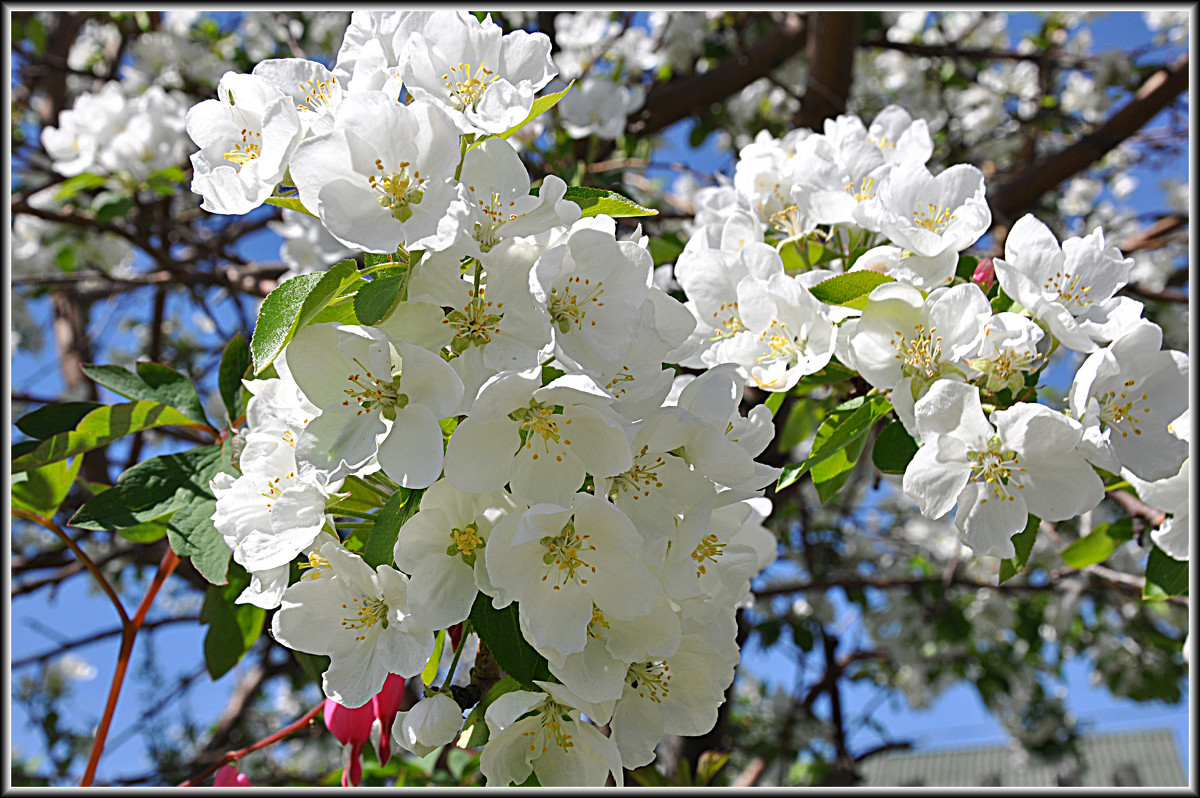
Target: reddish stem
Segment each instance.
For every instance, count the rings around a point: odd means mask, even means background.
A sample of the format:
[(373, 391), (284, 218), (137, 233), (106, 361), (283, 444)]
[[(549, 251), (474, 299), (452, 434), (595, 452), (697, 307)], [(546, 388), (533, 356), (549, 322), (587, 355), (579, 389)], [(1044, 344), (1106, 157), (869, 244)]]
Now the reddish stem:
[(181, 783), (179, 787), (197, 786), (224, 765), (232, 763), (255, 751), (273, 744), (295, 732), (304, 728), (322, 711), (325, 702), (323, 700), (294, 722), (266, 737), (242, 749), (228, 751), (217, 761), (200, 774)]
[(117, 611), (123, 625), (129, 624), (129, 618), (114, 589), (96, 565), (67, 533), (51, 520), (19, 508), (12, 508), (10, 514), (38, 523), (59, 537), (96, 579), (104, 592), (108, 595)]
[(99, 759), (102, 753), (131, 656), (134, 641), (159, 589), (180, 562), (178, 556), (168, 547), (159, 565), (158, 570), (139, 606), (132, 620), (127, 620), (124, 625), (117, 665), (113, 676), (104, 712), (98, 728), (80, 786), (90, 786), (93, 782)]

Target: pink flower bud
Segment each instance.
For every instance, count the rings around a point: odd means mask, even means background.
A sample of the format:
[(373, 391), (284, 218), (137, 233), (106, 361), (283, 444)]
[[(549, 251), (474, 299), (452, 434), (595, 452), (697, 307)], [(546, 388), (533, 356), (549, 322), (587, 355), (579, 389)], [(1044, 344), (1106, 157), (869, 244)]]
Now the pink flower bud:
[(324, 707), (324, 719), (327, 728), (343, 746), (347, 746), (345, 767), (342, 779), (342, 786), (358, 785), (361, 780), (361, 755), (363, 747), (369, 740), (372, 725), (375, 719), (375, 710), (371, 701), (358, 708), (347, 708), (327, 697)]
[(380, 720), (381, 732), (378, 747), (379, 760), (381, 765), (385, 765), (390, 757), (391, 731), (394, 720), (404, 696), (405, 678), (395, 674), (389, 674), (381, 691), (370, 702), (376, 716)]
[(224, 765), (217, 772), (214, 779), (214, 787), (250, 787), (252, 785), (249, 779), (246, 775), (240, 773), (236, 767), (232, 765)]
[(985, 292), (989, 291), (995, 282), (996, 277), (995, 272), (994, 263), (992, 258), (982, 258), (979, 261), (973, 273), (971, 280), (982, 288)]

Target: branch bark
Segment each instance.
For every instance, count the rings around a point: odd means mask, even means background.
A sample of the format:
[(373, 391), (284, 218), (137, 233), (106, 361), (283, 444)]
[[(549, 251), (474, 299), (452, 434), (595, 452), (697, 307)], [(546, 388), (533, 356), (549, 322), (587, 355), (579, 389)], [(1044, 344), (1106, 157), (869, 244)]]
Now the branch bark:
[(788, 14), (783, 19), (777, 31), (755, 45), (752, 57), (748, 52), (732, 56), (703, 74), (691, 74), (652, 86), (648, 92), (642, 111), (631, 118), (627, 126), (628, 133), (644, 136), (658, 131), (709, 106), (732, 95), (759, 78), (763, 77), (802, 50), (806, 41), (806, 28), (799, 14)]
[(810, 34), (807, 38), (808, 72), (807, 83), (800, 110), (795, 117), (796, 126), (820, 131), (824, 121), (844, 112), (851, 85), (855, 47), (860, 25), (860, 12), (816, 11), (808, 13), (808, 25)]
[(996, 177), (988, 197), (993, 216), (998, 223), (1007, 226), (1035, 205), (1044, 194), (1099, 160), (1145, 125), (1157, 114), (1187, 90), (1189, 83), (1189, 59), (1186, 53), (1170, 67), (1156, 72), (1145, 81), (1130, 101), (1099, 127), (1065, 149)]

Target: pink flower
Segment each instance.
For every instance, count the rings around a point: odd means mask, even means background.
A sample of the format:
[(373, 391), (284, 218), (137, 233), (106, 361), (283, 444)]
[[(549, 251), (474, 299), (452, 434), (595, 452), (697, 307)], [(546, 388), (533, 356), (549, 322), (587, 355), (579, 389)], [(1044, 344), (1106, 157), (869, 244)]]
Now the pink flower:
[(992, 258), (982, 258), (979, 261), (973, 273), (971, 280), (978, 285), (986, 292), (990, 290), (996, 279), (996, 275), (993, 260)]
[(224, 765), (217, 772), (214, 779), (214, 787), (250, 787), (252, 785), (249, 779), (246, 775), (240, 773), (236, 767), (232, 765)]
[(326, 727), (344, 747), (344, 771), (342, 779), (342, 786), (359, 785), (362, 774), (361, 757), (363, 748), (371, 740), (374, 723), (378, 720), (380, 727), (380, 736), (377, 750), (380, 763), (385, 765), (390, 756), (391, 727), (403, 697), (405, 679), (395, 674), (389, 674), (381, 691), (362, 707), (348, 708), (327, 697), (324, 706), (324, 718)]

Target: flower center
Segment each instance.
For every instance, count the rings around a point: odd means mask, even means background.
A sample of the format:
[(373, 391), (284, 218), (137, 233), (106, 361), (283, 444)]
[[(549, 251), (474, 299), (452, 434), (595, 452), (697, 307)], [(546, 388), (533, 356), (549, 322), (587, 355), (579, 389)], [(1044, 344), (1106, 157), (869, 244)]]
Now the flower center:
[[(545, 754), (548, 750), (550, 740), (565, 752), (574, 747), (574, 742), (571, 735), (563, 728), (563, 721), (571, 719), (566, 713), (566, 709), (551, 701), (547, 701), (540, 712), (541, 724), (541, 729), (523, 732), (521, 737), (536, 738), (540, 735), (542, 740), (541, 753)], [(530, 752), (537, 752), (536, 740), (531, 738), (529, 746)]]
[(949, 209), (941, 205), (935, 205), (931, 203), (927, 203), (923, 212), (920, 207), (913, 211), (915, 224), (940, 235), (956, 217)]
[(572, 520), (565, 525), (557, 536), (545, 536), (538, 541), (545, 547), (546, 551), (542, 558), (544, 564), (548, 566), (546, 574), (542, 576), (541, 581), (547, 581), (551, 574), (557, 572), (553, 590), (559, 590), (562, 585), (573, 579), (585, 586), (589, 580), (584, 576), (577, 576), (577, 571), (584, 573), (595, 573), (597, 569), (580, 558), (580, 554), (597, 551), (596, 547), (588, 542), (591, 536), (586, 534), (580, 534), (576, 531)]
[[(571, 445), (571, 440), (561, 436), (556, 416), (561, 418), (562, 407), (547, 405), (531, 399), (528, 407), (519, 409), (509, 414), (509, 418), (519, 423), (519, 430), (522, 446), (527, 449), (532, 448), (534, 436), (542, 436), (544, 450), (548, 455), (550, 441)], [(571, 423), (571, 419), (563, 419), (564, 426)], [(532, 456), (535, 461), (539, 455), (536, 451)], [(561, 462), (561, 454), (556, 457)]]
[(325, 558), (317, 551), (309, 552), (307, 561), (299, 563), (299, 568), (303, 571), (310, 571), (307, 573), (303, 573), (301, 578), (319, 578), (325, 570), (331, 567), (329, 561)]
[(1048, 294), (1057, 294), (1057, 300), (1074, 313), (1093, 303), (1088, 297), (1090, 286), (1081, 284), (1080, 277), (1076, 275), (1067, 276), (1061, 271), (1057, 271), (1054, 276), (1046, 280), (1042, 289)]
[[(581, 330), (587, 315), (587, 306), (592, 303), (601, 308), (605, 303), (599, 299), (605, 293), (602, 280), (598, 280), (594, 288), (590, 283), (590, 278), (572, 276), (567, 279), (566, 285), (560, 293), (558, 288), (552, 288), (547, 308), (554, 323), (563, 334), (569, 333), (571, 324)], [(590, 320), (590, 326), (595, 326), (595, 320)]]
[(669, 664), (664, 661), (655, 661), (651, 660), (631, 665), (627, 672), (627, 684), (637, 692), (640, 698), (647, 698), (654, 703), (661, 703), (669, 694), (669, 685), (671, 677)]
[(900, 329), (895, 331), (895, 336), (889, 343), (897, 349), (896, 358), (902, 360), (902, 369), (905, 374), (911, 376), (922, 376), (932, 379), (938, 375), (941, 365), (941, 342), (944, 337), (936, 335), (937, 326), (931, 327), (927, 333), (922, 323), (915, 326), (916, 337), (909, 341)]
[(356, 357), (353, 361), (362, 368), (362, 372), (348, 374), (345, 379), (355, 387), (342, 390), (349, 398), (343, 401), (343, 406), (349, 407), (352, 400), (358, 403), (360, 409), (355, 414), (360, 415), (375, 409), (381, 409), (384, 416), (394, 420), (396, 408), (404, 409), (409, 401), (407, 395), (399, 391), (400, 375), (396, 375), (386, 382), (373, 375)]
[[(1013, 480), (1014, 473), (1022, 473), (1026, 471), (1015, 451), (1002, 449), (999, 437), (994, 435), (988, 442), (987, 449), (980, 451), (968, 451), (968, 458), (971, 464), (971, 477), (974, 481), (981, 482), (990, 487), (994, 496), (1001, 501), (1015, 501), (1015, 496), (1010, 493), (1010, 484)], [(1014, 483), (1017, 489), (1023, 489), (1024, 485), (1018, 478)], [(980, 504), (986, 503), (988, 498), (980, 498)]]
[(587, 627), (587, 636), (595, 638), (600, 638), (602, 630), (610, 630), (610, 624), (603, 613), (593, 604), (592, 618)]
[(443, 75), (444, 84), (450, 95), (448, 100), (450, 105), (460, 112), (469, 106), (473, 109), (487, 87), (499, 77), (494, 72), (486, 68), (483, 61), (474, 71), (469, 64), (463, 63), (450, 68), (449, 73)]
[(1100, 408), (1100, 419), (1108, 426), (1119, 430), (1123, 439), (1132, 431), (1137, 437), (1143, 434), (1139, 425), (1145, 421), (1138, 418), (1138, 413), (1148, 413), (1152, 410), (1147, 404), (1138, 409), (1136, 402), (1148, 402), (1148, 392), (1142, 392), (1139, 397), (1130, 398), (1130, 393), (1136, 390), (1136, 380), (1131, 379), (1124, 381), (1121, 392), (1109, 390), (1103, 395), (1097, 397)]
[(717, 536), (713, 533), (708, 533), (701, 541), (692, 552), (691, 557), (697, 564), (697, 579), (707, 573), (706, 561), (715, 563), (717, 558), (722, 554), (727, 543), (720, 543)]
[(874, 145), (881, 150), (894, 148), (896, 144), (890, 140), (886, 135), (877, 140), (873, 138), (868, 138), (869, 143)]
[(242, 128), (240, 141), (235, 143), (232, 150), (224, 154), (225, 160), (235, 163), (240, 167), (249, 161), (258, 158), (261, 153), (261, 131)]
[(476, 522), (472, 522), (461, 529), (457, 528), (452, 529), (450, 537), (453, 543), (446, 549), (447, 556), (459, 556), (468, 565), (474, 567), (476, 559), (476, 549), (484, 547), (485, 541), (479, 536)]
[(851, 194), (856, 201), (861, 202), (874, 196), (875, 194), (874, 177), (864, 177), (858, 181), (848, 184), (844, 187), (847, 192)]
[(410, 174), (407, 168), (412, 164), (407, 161), (400, 162), (399, 169), (386, 175), (381, 159), (376, 159), (375, 164), (380, 176), (368, 175), (368, 184), (381, 195), (378, 201), (381, 207), (388, 208), (396, 219), (402, 222), (407, 221), (412, 215), (411, 205), (419, 204), (422, 199), (425, 180), (420, 177), (419, 170), (415, 170)]
[(318, 113), (333, 109), (333, 98), (332, 94), (337, 85), (336, 77), (331, 77), (327, 80), (315, 81), (310, 79), (301, 83), (300, 88), (306, 97), (304, 103), (297, 105), (297, 111), (310, 111)]
[(808, 231), (805, 226), (804, 219), (797, 205), (791, 205), (772, 214), (769, 220), (772, 226), (784, 233), (786, 238), (797, 238), (805, 235)]
[(713, 318), (717, 321), (713, 322), (714, 331), (710, 338), (711, 342), (734, 336), (738, 332), (747, 329), (740, 318), (737, 301), (726, 301), (721, 303), (720, 307), (713, 313)]
[(342, 619), (342, 628), (350, 630), (362, 630), (361, 634), (355, 635), (355, 641), (361, 641), (366, 639), (368, 631), (378, 623), (385, 630), (388, 626), (387, 616), (390, 609), (381, 598), (374, 598), (363, 595), (353, 601), (350, 605), (342, 604), (343, 609), (353, 613), (348, 617)]
[(456, 353), (461, 353), (472, 346), (482, 346), (491, 342), (492, 336), (500, 333), (499, 323), (504, 315), (490, 313), (494, 303), (484, 300), (482, 289), (480, 295), (474, 298), (461, 310), (452, 310), (444, 321), (457, 331), (451, 342), (451, 349)]
[(766, 329), (759, 334), (759, 339), (768, 347), (768, 353), (755, 358), (756, 362), (760, 363), (777, 358), (781, 358), (790, 363), (798, 362), (799, 358), (805, 356), (807, 349), (807, 332), (803, 327), (799, 335), (792, 333), (785, 321), (773, 319)]
[(498, 192), (491, 192), (487, 200), (482, 200), (476, 193), (475, 186), (468, 186), (475, 206), (483, 214), (484, 220), (475, 222), (473, 236), (478, 243), (482, 252), (489, 252), (499, 241), (499, 227), (508, 221), (517, 219), (519, 215), (508, 210), (515, 206), (515, 201), (510, 201), (506, 204), (502, 201)]
[[(632, 492), (632, 500), (637, 500), (641, 497), (649, 497), (651, 489), (664, 487), (656, 470), (666, 465), (660, 454), (650, 463), (636, 462), (631, 469), (613, 478), (613, 489), (611, 493), (613, 497), (619, 492)], [(637, 456), (639, 460), (647, 456), (648, 445), (644, 445)]]

